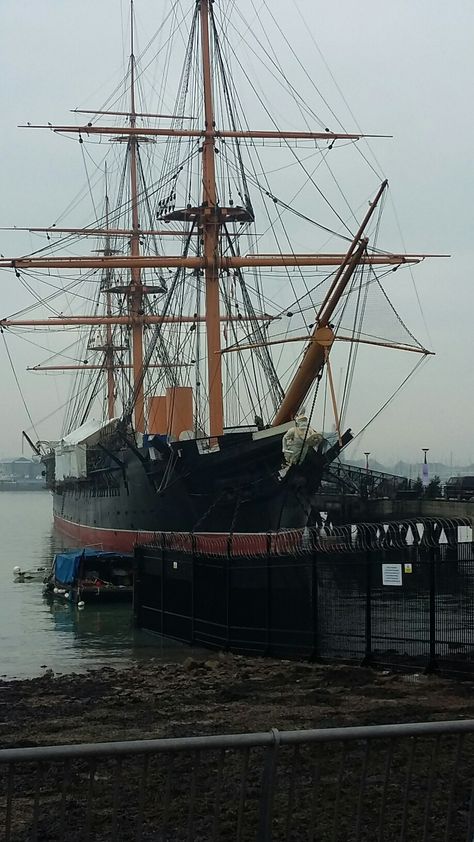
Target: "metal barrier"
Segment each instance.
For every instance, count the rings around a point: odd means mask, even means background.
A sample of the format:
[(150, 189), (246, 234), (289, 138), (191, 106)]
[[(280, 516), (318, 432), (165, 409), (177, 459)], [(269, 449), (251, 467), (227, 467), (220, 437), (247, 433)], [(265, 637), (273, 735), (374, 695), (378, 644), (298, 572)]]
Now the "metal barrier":
[(351, 660), (457, 674), (472, 674), (474, 670), (474, 546), (471, 527), (464, 521), (428, 520), (339, 526), (329, 533), (284, 531), (278, 533), (237, 535), (159, 534), (154, 544), (137, 548), (134, 603), (135, 622), (139, 627), (191, 644), (247, 654)]
[(304, 840), (315, 842), (410, 842), (448, 842), (474, 839), (474, 720), (340, 728), (214, 736), (0, 750), (1, 805), (4, 842), (108, 842), (168, 842), (226, 840), (269, 842)]

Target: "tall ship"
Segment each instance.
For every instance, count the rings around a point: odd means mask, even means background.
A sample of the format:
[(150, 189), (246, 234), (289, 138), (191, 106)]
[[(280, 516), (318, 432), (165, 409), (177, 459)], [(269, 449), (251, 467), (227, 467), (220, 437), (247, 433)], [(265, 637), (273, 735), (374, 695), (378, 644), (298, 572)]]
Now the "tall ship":
[[(53, 441), (31, 441), (45, 464), (46, 481), (52, 492), (55, 527), (73, 541), (123, 552), (159, 532), (248, 533), (304, 527), (315, 519), (315, 495), (334, 461), (353, 438), (348, 398), (362, 351), (407, 351), (415, 371), (430, 352), (415, 338), (396, 311), (390, 296), (391, 272), (417, 264), (428, 255), (395, 253), (379, 245), (379, 230), (388, 184), (370, 163), (370, 194), (362, 193), (353, 209), (335, 175), (339, 164), (347, 178), (349, 153), (357, 166), (367, 167), (367, 134), (343, 129), (329, 109), (329, 124), (317, 114), (316, 103), (302, 97), (284, 74), (279, 54), (261, 42), (260, 56), (292, 106), (285, 126), (281, 101), (273, 112), (258, 79), (246, 65), (238, 45), (252, 30), (232, 28), (229, 3), (198, 0), (190, 5), (189, 20), (167, 14), (141, 54), (137, 51), (134, 3), (130, 4), (130, 49), (125, 78), (103, 105), (76, 112), (68, 124), (36, 126), (77, 140), (95, 210), (87, 224), (23, 229), (45, 238), (38, 250), (26, 255), (0, 258), (0, 268), (28, 281), (33, 297), (31, 309), (0, 320), (4, 337), (47, 330), (55, 334), (57, 353), (34, 371), (74, 374), (61, 434)], [(171, 92), (145, 100), (145, 77), (158, 42), (155, 75), (164, 84), (181, 51), (182, 71), (175, 76), (174, 107), (163, 114)], [(254, 104), (243, 101), (239, 84), (244, 84)]]

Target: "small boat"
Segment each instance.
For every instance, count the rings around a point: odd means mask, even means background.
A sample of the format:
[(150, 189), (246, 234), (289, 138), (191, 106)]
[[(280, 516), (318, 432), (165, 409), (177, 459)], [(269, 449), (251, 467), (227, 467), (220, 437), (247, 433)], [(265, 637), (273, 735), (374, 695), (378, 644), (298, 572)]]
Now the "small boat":
[(45, 577), (48, 573), (50, 569), (45, 566), (40, 566), (29, 569), (23, 569), (18, 565), (13, 568), (13, 574), (15, 582), (38, 581), (44, 581)]
[(88, 548), (80, 548), (60, 552), (55, 555), (50, 575), (46, 578), (43, 592), (44, 596), (72, 603), (82, 608), (86, 602), (131, 601), (133, 590), (133, 555), (110, 552)]

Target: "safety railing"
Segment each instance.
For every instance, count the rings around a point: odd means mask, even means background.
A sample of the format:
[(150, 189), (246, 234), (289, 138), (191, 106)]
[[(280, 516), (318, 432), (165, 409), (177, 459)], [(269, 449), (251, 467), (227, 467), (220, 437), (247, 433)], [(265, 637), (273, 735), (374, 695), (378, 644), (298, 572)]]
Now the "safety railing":
[(330, 530), (284, 531), (265, 534), (199, 534), (161, 533), (156, 543), (135, 548), (134, 613), (136, 626), (194, 645), (248, 654), (347, 660), (449, 674), (474, 675), (474, 544), (470, 521), (438, 519), (338, 526)]
[(0, 771), (3, 838), (8, 842), (77, 842), (129, 841), (166, 842), (225, 840), (272, 842), (303, 840), (318, 842), (391, 842), (407, 840), (426, 842), (472, 841), (474, 837), (474, 720), (337, 728), (211, 736), (0, 750)]

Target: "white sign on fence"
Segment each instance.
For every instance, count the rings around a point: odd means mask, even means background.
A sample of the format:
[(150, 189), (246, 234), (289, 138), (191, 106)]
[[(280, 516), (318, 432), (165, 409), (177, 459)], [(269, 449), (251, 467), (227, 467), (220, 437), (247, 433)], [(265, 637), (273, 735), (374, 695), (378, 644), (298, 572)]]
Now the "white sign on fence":
[(382, 566), (382, 585), (398, 586), (402, 585), (402, 564), (384, 563)]

